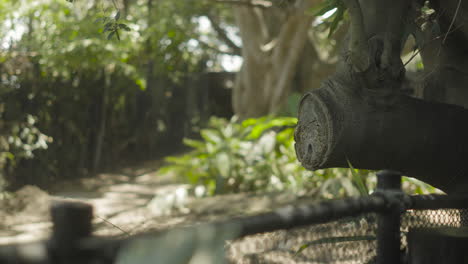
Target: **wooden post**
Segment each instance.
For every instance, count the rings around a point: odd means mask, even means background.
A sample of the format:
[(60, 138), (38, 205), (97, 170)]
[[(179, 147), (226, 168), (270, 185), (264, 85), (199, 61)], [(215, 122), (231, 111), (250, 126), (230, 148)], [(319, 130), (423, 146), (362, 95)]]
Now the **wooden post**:
[(80, 240), (91, 236), (92, 228), (93, 209), (91, 205), (80, 202), (55, 202), (51, 207), (51, 216), (53, 224), (53, 232), (49, 244), (49, 254), (52, 263), (84, 263), (83, 258), (76, 249)]

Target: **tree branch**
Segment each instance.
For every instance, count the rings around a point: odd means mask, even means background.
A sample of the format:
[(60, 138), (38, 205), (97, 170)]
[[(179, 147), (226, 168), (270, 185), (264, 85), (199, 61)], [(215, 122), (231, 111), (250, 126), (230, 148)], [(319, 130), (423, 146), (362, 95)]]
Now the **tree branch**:
[(273, 6), (273, 3), (269, 1), (257, 0), (244, 1), (234, 0), (213, 0), (214, 2), (219, 3), (227, 4), (240, 5), (251, 7), (262, 8), (264, 9), (269, 8)]
[(362, 72), (368, 69), (370, 62), (370, 58), (368, 53), (369, 49), (367, 41), (367, 36), (365, 30), (364, 21), (362, 11), (358, 0), (343, 0), (348, 9), (350, 17), (350, 45), (351, 59), (353, 66), (357, 72)]
[(218, 53), (230, 55), (235, 56), (240, 56), (240, 52), (239, 54), (236, 52), (231, 50), (227, 50), (227, 51), (219, 49), (219, 48), (209, 44), (199, 39), (197, 39), (200, 45), (208, 49)]
[(243, 6), (234, 6), (234, 14), (237, 26), (238, 26), (241, 39), (248, 40), (248, 41), (243, 42), (242, 50), (242, 54), (244, 57), (244, 59), (253, 59), (257, 63), (266, 65), (269, 64), (269, 57), (265, 56), (261, 48), (267, 42), (271, 41), (266, 34), (265, 29), (265, 22), (261, 16), (262, 10), (250, 8)]
[(228, 37), (227, 32), (219, 25), (219, 21), (217, 20), (212, 16), (208, 14), (206, 16), (209, 20), (213, 28), (222, 41), (232, 49), (232, 53), (234, 53), (234, 55), (241, 55), (241, 48), (234, 43), (230, 37)]
[(299, 120), (295, 134), (297, 157), (304, 167), (311, 170), (338, 167), (348, 167), (350, 162), (355, 168), (376, 169), (391, 168), (429, 183), (447, 192), (466, 191), (468, 184), (466, 160), (468, 153), (468, 110), (454, 105), (435, 103), (400, 95), (394, 96), (394, 106), (385, 107), (369, 104), (361, 95), (331, 79), (320, 88), (307, 93), (301, 101), (298, 116)]

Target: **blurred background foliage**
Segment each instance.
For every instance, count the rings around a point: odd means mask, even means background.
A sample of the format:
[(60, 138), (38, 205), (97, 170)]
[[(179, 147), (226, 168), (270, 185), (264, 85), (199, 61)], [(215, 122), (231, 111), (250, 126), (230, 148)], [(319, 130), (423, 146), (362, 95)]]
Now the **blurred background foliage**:
[[(234, 192), (287, 191), (330, 198), (362, 194), (358, 178), (365, 182), (371, 192), (375, 184), (374, 172), (343, 169), (333, 169), (310, 172), (300, 166), (295, 156), (293, 134), (297, 109), (303, 90), (290, 90), (284, 104), (276, 115), (238, 120), (234, 114), (231, 102), (232, 92), (241, 57), (240, 47), (248, 41), (239, 34), (231, 4), (214, 3), (222, 1), (150, 0), (101, 0), (79, 1), (51, 0), (0, 0), (0, 189), (15, 189), (25, 184), (34, 184), (45, 187), (54, 182), (89, 175), (100, 170), (138, 161), (159, 158), (183, 151), (187, 154), (167, 158), (167, 165), (161, 172), (172, 173), (193, 185), (200, 195), (210, 195)], [(327, 15), (314, 20), (309, 35), (314, 45), (307, 54), (321, 61), (318, 65), (300, 62), (292, 84), (307, 84), (303, 77), (310, 75), (303, 69), (327, 68), (324, 74), (332, 70), (336, 61), (337, 43), (342, 35), (343, 13), (337, 13), (333, 5), (341, 1), (323, 1), (311, 12), (315, 15)], [(431, 187), (411, 179), (404, 184), (407, 190), (418, 193), (433, 191)], [(289, 10), (281, 2), (275, 12)], [(338, 36), (337, 40), (329, 36), (330, 27)], [(313, 83), (318, 83), (323, 73), (313, 77)]]
[[(174, 151), (179, 147), (182, 137), (191, 133), (191, 128), (199, 125), (202, 116), (211, 114), (208, 106), (201, 107), (201, 100), (206, 100), (207, 94), (199, 95), (194, 91), (200, 86), (210, 60), (212, 69), (220, 68), (216, 51), (197, 48), (189, 44), (202, 34), (197, 20), (204, 7), (194, 2), (189, 6), (183, 1), (123, 1), (116, 4), (111, 1), (77, 1), (70, 3), (64, 0), (52, 0), (36, 1), (31, 0), (11, 1), (1, 0), (0, 5), (0, 126), (0, 167), (2, 175), (2, 187), (8, 182), (11, 189), (26, 183), (45, 185), (57, 179), (65, 179), (87, 174), (101, 168), (113, 166), (118, 159), (132, 161), (158, 157)], [(106, 21), (117, 21), (123, 25), (118, 40), (103, 33)], [(225, 111), (219, 115), (229, 116), (230, 112), (228, 105)]]

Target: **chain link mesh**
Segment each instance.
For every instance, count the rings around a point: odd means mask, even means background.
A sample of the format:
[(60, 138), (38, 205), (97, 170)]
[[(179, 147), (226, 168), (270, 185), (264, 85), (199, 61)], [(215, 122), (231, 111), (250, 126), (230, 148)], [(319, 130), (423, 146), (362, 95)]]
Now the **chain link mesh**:
[[(377, 214), (368, 214), (336, 221), (288, 230), (284, 230), (249, 236), (227, 243), (227, 258), (229, 263), (255, 264), (260, 263), (308, 263), (315, 264), (324, 263), (339, 264), (374, 263), (376, 255), (376, 240)], [(438, 210), (407, 210), (401, 217), (401, 242), (402, 252), (405, 252), (407, 244), (407, 235), (410, 228), (419, 227), (468, 227), (468, 209), (440, 209)]]

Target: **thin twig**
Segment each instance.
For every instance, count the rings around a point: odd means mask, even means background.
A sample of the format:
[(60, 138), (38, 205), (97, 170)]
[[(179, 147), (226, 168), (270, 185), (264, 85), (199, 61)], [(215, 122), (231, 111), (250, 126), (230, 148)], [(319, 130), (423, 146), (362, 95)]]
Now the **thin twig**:
[[(428, 44), (436, 40), (441, 38), (441, 37), (445, 35), (444, 40), (446, 37), (446, 36), (460, 28), (463, 25), (458, 25), (458, 26), (454, 28), (450, 31), (447, 31), (444, 35), (440, 35), (430, 40), (421, 47), (412, 55), (408, 61), (404, 63), (404, 67), (416, 57), (422, 50), (428, 46)], [(440, 46), (439, 48), (439, 54), (440, 52)]]
[(123, 233), (127, 235), (127, 236), (131, 235), (130, 232), (128, 232), (124, 230), (118, 226), (114, 224), (106, 219), (99, 216), (95, 216), (99, 219), (105, 222), (106, 223), (111, 225), (122, 232)]
[(219, 21), (213, 16), (211, 14), (207, 14), (206, 16), (210, 22), (212, 27), (224, 43), (229, 46), (236, 55), (240, 55), (241, 51), (240, 47), (236, 45), (233, 41), (227, 34), (226, 30), (225, 30), (219, 25)]
[(461, 2), (463, 1), (459, 0), (454, 16), (448, 29), (442, 42), (442, 44), (445, 44), (446, 39), (455, 21), (458, 14), (459, 8), (460, 10)]
[[(442, 42), (442, 44), (445, 44), (446, 39), (450, 32), (451, 28), (453, 25), (455, 21), (456, 17), (458, 13), (459, 8), (461, 4), (461, 0), (459, 0), (456, 11), (455, 10), (454, 18), (453, 16), (450, 26), (449, 24), (449, 28), (446, 33)], [(439, 57), (442, 49), (442, 45), (440, 45), (436, 56)]]
[(198, 41), (200, 45), (208, 49), (218, 53), (225, 54), (233, 56), (240, 56), (240, 53), (238, 53), (234, 51), (226, 50), (222, 50), (203, 41), (199, 39), (196, 41)]
[(404, 63), (403, 68), (407, 66), (408, 62), (409, 63), (420, 53), (421, 49), (418, 49), (408, 60)]

